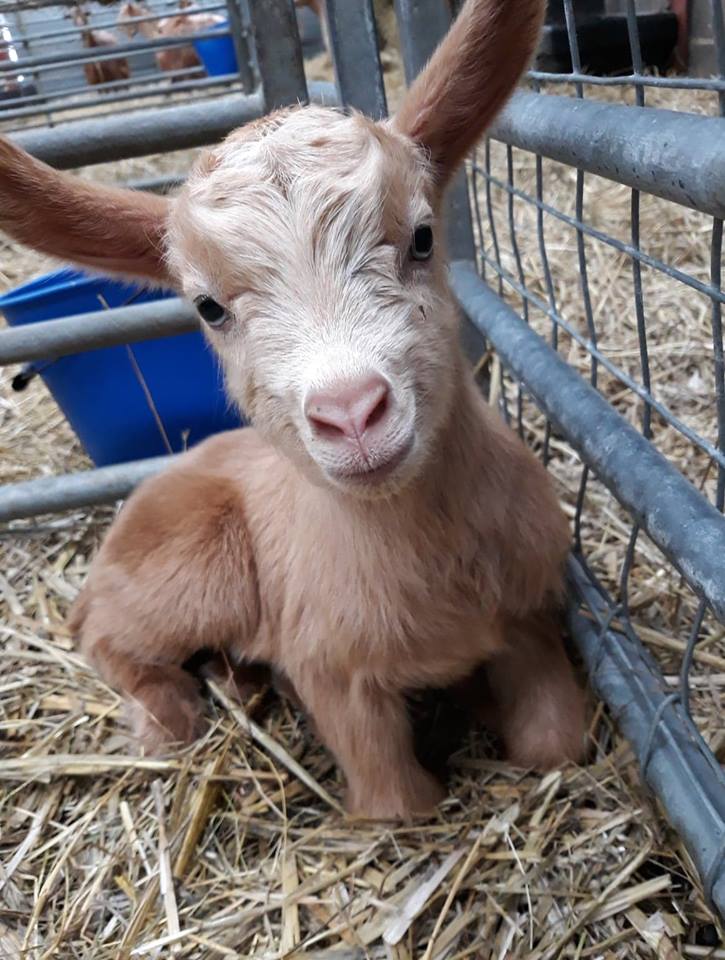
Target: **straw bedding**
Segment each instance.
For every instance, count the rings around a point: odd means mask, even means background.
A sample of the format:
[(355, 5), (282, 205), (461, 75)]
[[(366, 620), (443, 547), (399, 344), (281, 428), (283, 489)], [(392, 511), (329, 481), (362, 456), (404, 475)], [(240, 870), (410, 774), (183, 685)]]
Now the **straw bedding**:
[[(165, 957), (456, 958), (725, 957), (718, 930), (684, 850), (640, 785), (636, 760), (600, 704), (592, 708), (589, 763), (541, 777), (501, 764), (492, 744), (480, 730), (464, 734), (450, 759), (450, 796), (430, 821), (397, 828), (348, 821), (340, 811), (341, 785), (335, 766), (294, 709), (267, 693), (240, 707), (218, 686), (208, 691), (209, 732), (199, 743), (161, 759), (140, 758), (122, 730), (120, 700), (82, 663), (68, 635), (64, 617), (115, 510), (106, 507), (20, 525), (0, 536), (1, 667), (0, 691), (0, 957), (67, 958)], [(671, 409), (710, 439), (716, 436), (709, 315), (705, 301), (662, 276), (648, 271), (643, 278), (655, 388)], [(87, 467), (81, 448), (39, 381), (13, 395), (6, 370), (0, 372), (0, 482)], [(692, 610), (691, 597), (647, 540), (641, 537), (629, 586), (636, 622), (670, 680), (674, 678)], [(624, 256), (587, 241), (593, 307), (604, 350), (636, 378), (639, 374), (630, 264)], [(709, 262), (707, 219), (673, 205), (643, 199), (642, 236), (646, 250), (702, 278)], [(725, 654), (722, 627), (707, 622), (693, 673), (694, 712), (705, 736), (725, 760), (722, 724)], [(606, 491), (593, 481), (587, 495), (583, 538), (594, 567), (614, 590), (629, 531), (626, 518)], [(574, 231), (547, 217), (546, 234), (559, 309), (581, 331), (584, 327)], [(630, 195), (625, 188), (587, 177), (585, 220), (627, 240)], [(654, 423), (655, 443), (695, 481), (711, 492), (714, 471), (664, 424)], [(513, 208), (522, 262), (531, 289), (546, 299), (532, 211), (517, 201)], [(0, 244), (0, 289), (10, 288), (48, 266), (35, 255), (4, 239)], [(186, 154), (124, 162), (85, 172), (98, 179), (121, 180), (187, 167)], [(552, 467), (565, 509), (572, 515), (580, 473), (576, 457), (563, 441), (554, 438)], [(573, 213), (574, 171), (548, 162), (544, 165), (545, 200)], [(419, 705), (424, 740), (457, 729), (454, 707)], [(626, 417), (636, 423), (641, 412), (633, 396), (602, 371), (600, 387)], [(503, 262), (515, 273), (504, 193), (492, 191)], [(544, 423), (525, 399), (522, 416), (527, 439), (540, 449)], [(516, 185), (534, 192), (533, 158), (514, 153)], [(562, 335), (559, 350), (588, 376), (588, 357)], [(690, 96), (662, 92), (650, 101), (697, 110)], [(505, 149), (493, 146), (493, 168), (505, 180)], [(487, 358), (493, 373), (492, 401), (497, 401), (496, 358)], [(530, 320), (548, 335), (548, 321), (532, 312)]]

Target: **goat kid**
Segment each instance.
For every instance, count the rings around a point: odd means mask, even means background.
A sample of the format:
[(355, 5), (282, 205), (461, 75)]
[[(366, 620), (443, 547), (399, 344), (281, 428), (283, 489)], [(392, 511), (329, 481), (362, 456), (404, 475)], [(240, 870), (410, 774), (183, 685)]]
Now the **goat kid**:
[[(120, 80), (128, 80), (130, 75), (129, 61), (121, 57), (112, 59), (84, 63), (83, 68), (87, 83), (91, 85), (100, 85)], [(94, 29), (83, 29), (81, 40), (86, 49), (110, 50), (119, 44), (117, 38), (111, 31)], [(77, 27), (88, 28), (88, 13), (79, 6), (71, 8), (71, 18)]]
[(208, 439), (133, 493), (105, 540), (71, 616), (82, 649), (106, 679), (124, 691), (132, 705), (134, 729), (149, 750), (198, 735), (202, 711), (198, 688), (182, 665), (200, 648), (212, 648), (236, 662), (265, 661), (286, 677), (345, 772), (351, 812), (381, 819), (428, 812), (443, 796), (441, 785), (416, 761), (404, 696), (409, 689), (453, 685), (487, 662), (486, 703), (514, 763), (545, 768), (581, 756), (584, 706), (556, 624), (568, 544), (567, 526), (545, 470), (480, 398), (459, 346), (457, 310), (447, 284), (440, 214), (444, 187), (513, 88), (535, 49), (543, 12), (542, 0), (470, 0), (392, 120), (379, 123), (314, 105), (279, 111), (235, 132), (201, 157), (180, 195), (172, 200), (90, 185), (52, 170), (4, 141), (0, 146), (0, 226), (22, 241), (92, 268), (174, 286), (197, 305), (207, 335), (222, 361), (229, 393), (255, 426)]
[[(224, 22), (224, 17), (215, 14), (195, 13), (181, 13), (154, 21), (133, 22), (134, 18), (142, 17), (151, 14), (145, 3), (128, 0), (120, 7), (117, 22), (120, 27), (131, 39), (138, 33), (148, 40), (163, 39), (203, 32), (217, 27)], [(168, 72), (196, 69), (202, 70), (203, 66), (193, 45), (178, 47), (172, 47), (155, 52), (155, 59), (159, 70)], [(188, 2), (179, 4), (180, 9), (194, 10), (194, 5)], [(188, 79), (188, 77), (173, 77), (172, 82)]]

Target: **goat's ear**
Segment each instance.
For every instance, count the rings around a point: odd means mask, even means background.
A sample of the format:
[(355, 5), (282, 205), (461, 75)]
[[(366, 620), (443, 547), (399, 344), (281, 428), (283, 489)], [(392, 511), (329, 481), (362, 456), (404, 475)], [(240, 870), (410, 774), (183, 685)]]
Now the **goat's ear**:
[(164, 261), (164, 241), (170, 200), (133, 190), (103, 187), (57, 171), (29, 155), (6, 139), (0, 136), (0, 229), (21, 242), (43, 253), (104, 273), (108, 272), (161, 285), (174, 285)]
[(421, 144), (429, 151), (439, 183), (444, 186), (511, 94), (536, 49), (545, 9), (544, 0), (467, 0), (455, 22), (408, 92), (394, 120), (395, 127)]

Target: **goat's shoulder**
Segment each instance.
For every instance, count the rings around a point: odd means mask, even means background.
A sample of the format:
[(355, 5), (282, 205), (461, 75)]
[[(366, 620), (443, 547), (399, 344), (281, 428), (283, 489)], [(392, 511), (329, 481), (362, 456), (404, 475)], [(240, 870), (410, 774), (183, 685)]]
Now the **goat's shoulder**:
[(73, 632), (95, 630), (94, 622), (108, 619), (113, 610), (126, 609), (136, 631), (141, 623), (146, 631), (172, 629), (183, 632), (185, 624), (204, 623), (204, 635), (216, 636), (233, 631), (236, 622), (241, 632), (251, 632), (258, 617), (259, 587), (243, 480), (245, 467), (252, 469), (257, 438), (237, 430), (206, 441), (181, 457), (170, 468), (144, 481), (128, 499), (106, 537), (70, 618)]

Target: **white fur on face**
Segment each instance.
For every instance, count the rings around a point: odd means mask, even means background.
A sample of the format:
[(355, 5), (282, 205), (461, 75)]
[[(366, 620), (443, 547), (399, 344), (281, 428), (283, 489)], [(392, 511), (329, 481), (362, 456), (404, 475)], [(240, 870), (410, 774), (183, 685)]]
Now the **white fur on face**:
[(190, 299), (206, 294), (226, 307), (230, 314), (222, 329), (207, 331), (224, 364), (228, 390), (256, 427), (300, 464), (312, 465), (326, 477), (354, 465), (355, 453), (316, 438), (303, 410), (309, 393), (362, 375), (381, 374), (391, 385), (391, 408), (388, 429), (371, 452), (372, 460), (384, 463), (391, 450), (410, 440), (411, 450), (387, 486), (401, 485), (419, 470), (448, 408), (458, 326), (445, 281), (441, 249), (423, 264), (408, 256), (413, 231), (421, 224), (433, 224), (436, 245), (443, 246), (434, 215), (435, 192), (422, 153), (408, 140), (359, 116), (348, 117), (326, 108), (309, 107), (276, 114), (233, 135), (200, 164), (177, 202), (170, 230), (169, 261)]

